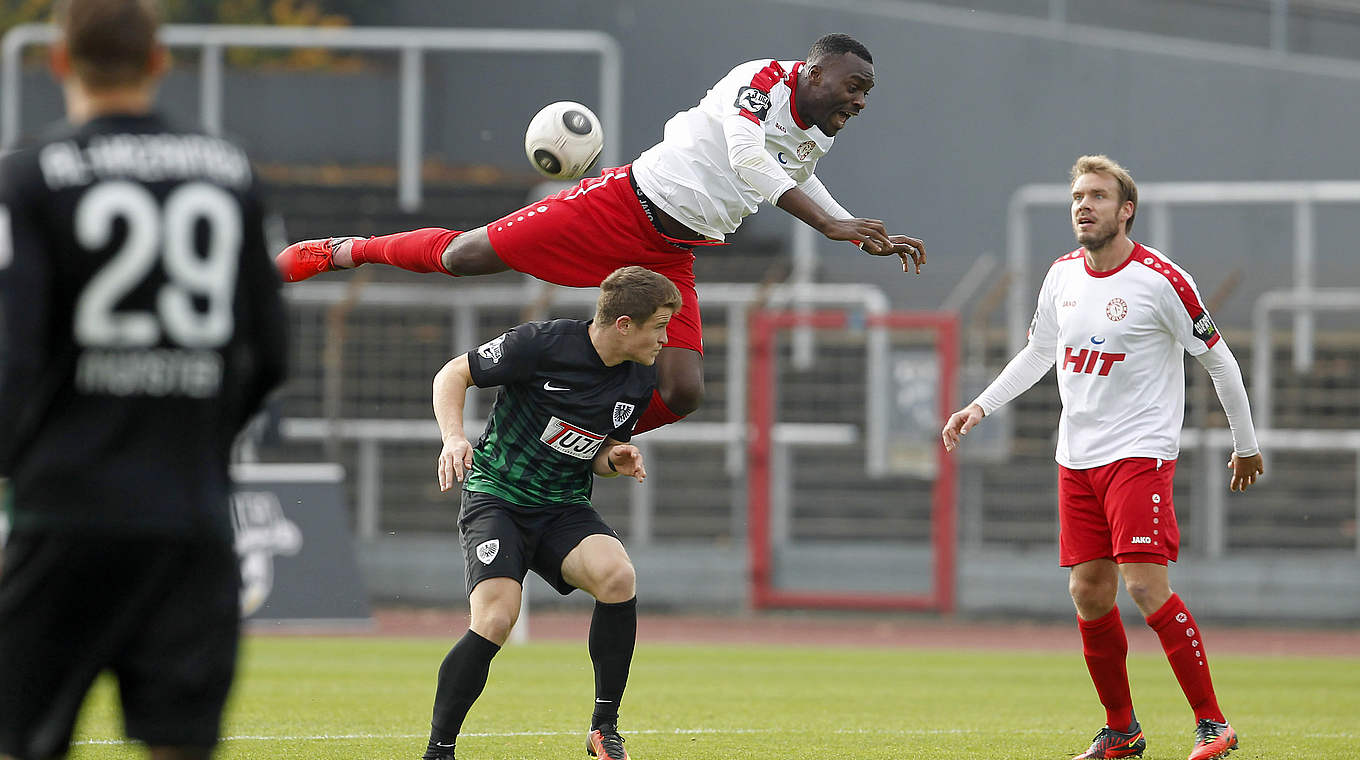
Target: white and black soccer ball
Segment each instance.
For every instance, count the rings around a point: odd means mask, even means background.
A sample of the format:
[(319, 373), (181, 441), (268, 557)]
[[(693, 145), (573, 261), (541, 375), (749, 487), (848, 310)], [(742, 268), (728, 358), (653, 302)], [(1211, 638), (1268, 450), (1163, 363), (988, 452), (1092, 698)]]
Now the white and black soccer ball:
[(600, 121), (590, 109), (579, 103), (571, 101), (559, 101), (546, 106), (533, 117), (526, 130), (525, 139), (526, 154), (535, 169), (549, 178), (561, 180), (572, 180), (583, 176), (597, 160), (603, 148), (603, 135)]

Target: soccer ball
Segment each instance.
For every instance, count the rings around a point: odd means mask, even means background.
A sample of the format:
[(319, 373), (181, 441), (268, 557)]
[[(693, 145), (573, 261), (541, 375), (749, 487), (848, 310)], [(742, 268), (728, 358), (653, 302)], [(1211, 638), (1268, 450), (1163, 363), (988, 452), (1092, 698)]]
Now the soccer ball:
[(531, 120), (525, 134), (525, 152), (535, 169), (549, 178), (561, 180), (574, 180), (585, 174), (600, 155), (603, 145), (602, 129), (598, 118), (589, 108), (577, 102), (561, 101), (544, 106)]

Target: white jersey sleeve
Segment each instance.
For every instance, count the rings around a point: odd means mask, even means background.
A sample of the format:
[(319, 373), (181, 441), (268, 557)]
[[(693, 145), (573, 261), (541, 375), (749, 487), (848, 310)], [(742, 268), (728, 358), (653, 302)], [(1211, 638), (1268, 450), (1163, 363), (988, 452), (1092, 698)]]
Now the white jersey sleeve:
[(1254, 456), (1260, 452), (1254, 430), (1248, 398), (1239, 365), (1225, 341), (1219, 341), (1211, 348), (1196, 357), (1209, 374), (1228, 420), (1233, 439), (1235, 453), (1240, 457)]
[(740, 179), (752, 187), (765, 200), (773, 204), (788, 190), (796, 186), (795, 181), (784, 172), (770, 154), (765, 149), (763, 128), (743, 115), (748, 112), (742, 111), (724, 119), (724, 134), (727, 140), (730, 164)]
[(745, 216), (756, 212), (763, 201), (774, 201), (790, 188), (809, 181), (818, 160), (835, 141), (814, 125), (802, 122), (797, 112), (796, 98), (803, 62), (763, 59), (740, 64), (716, 83), (696, 106), (675, 115), (666, 123), (662, 141), (642, 153), (632, 164), (632, 174), (642, 192), (662, 210), (696, 232), (717, 240), (736, 230)]

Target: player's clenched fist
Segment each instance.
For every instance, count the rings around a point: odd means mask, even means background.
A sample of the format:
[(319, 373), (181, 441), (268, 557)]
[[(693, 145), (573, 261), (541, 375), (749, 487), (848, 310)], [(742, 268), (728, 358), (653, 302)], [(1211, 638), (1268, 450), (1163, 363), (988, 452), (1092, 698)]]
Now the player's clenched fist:
[(981, 407), (974, 403), (954, 413), (947, 422), (942, 431), (942, 438), (946, 451), (951, 451), (957, 446), (962, 435), (966, 435), (968, 431), (978, 424), (985, 415)]
[(451, 436), (445, 441), (437, 462), (438, 476), (441, 491), (448, 491), (457, 483), (463, 483), (467, 473), (472, 469), (472, 449), (466, 437)]

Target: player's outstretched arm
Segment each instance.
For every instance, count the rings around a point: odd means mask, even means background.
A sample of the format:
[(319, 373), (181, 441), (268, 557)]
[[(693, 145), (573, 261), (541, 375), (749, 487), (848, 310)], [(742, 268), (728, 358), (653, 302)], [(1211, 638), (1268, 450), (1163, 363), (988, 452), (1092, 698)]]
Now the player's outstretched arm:
[(961, 436), (965, 435), (982, 420), (985, 414), (982, 408), (977, 403), (971, 403), (966, 407), (954, 413), (946, 423), (942, 431), (942, 439), (947, 452), (952, 452), (959, 443)]
[(474, 384), (470, 370), (467, 354), (451, 359), (436, 375), (433, 384), (433, 402), (436, 419), (440, 429), (443, 447), (437, 461), (438, 478), (441, 491), (448, 491), (457, 483), (462, 483), (472, 466), (472, 450), (464, 430), (464, 413), (467, 389)]
[(600, 477), (615, 477), (619, 475), (632, 477), (639, 483), (644, 482), (646, 475), (642, 453), (636, 446), (607, 439), (594, 459), (592, 465), (593, 472)]
[(837, 218), (831, 215), (809, 195), (800, 188), (794, 187), (779, 196), (776, 205), (815, 229), (829, 239), (859, 243), (862, 250), (876, 256), (898, 256), (902, 261), (904, 273), (910, 271), (911, 266), (915, 266), (915, 273), (920, 274), (920, 266), (926, 262), (925, 246), (921, 240), (904, 235), (890, 235), (881, 220), (854, 217), (846, 218)]

